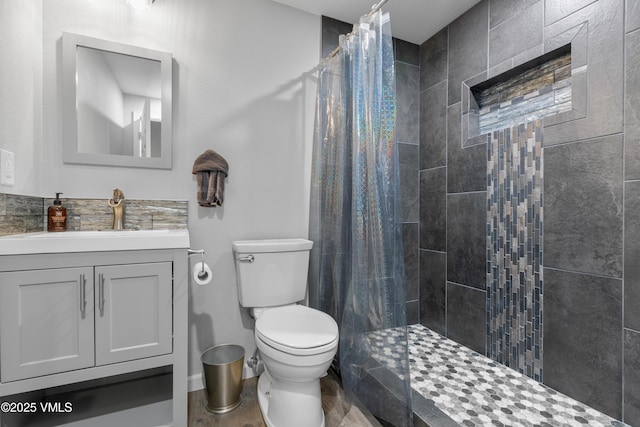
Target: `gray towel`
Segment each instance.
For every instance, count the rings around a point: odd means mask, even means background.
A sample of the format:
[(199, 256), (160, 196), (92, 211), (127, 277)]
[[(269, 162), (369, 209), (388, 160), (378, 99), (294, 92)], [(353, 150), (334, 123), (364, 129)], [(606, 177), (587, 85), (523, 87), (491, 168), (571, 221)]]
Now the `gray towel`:
[(223, 202), (224, 184), (225, 177), (228, 176), (228, 163), (223, 157), (214, 151), (209, 149), (199, 156), (195, 161), (191, 172), (197, 176), (197, 201), (200, 206), (211, 207), (222, 206)]

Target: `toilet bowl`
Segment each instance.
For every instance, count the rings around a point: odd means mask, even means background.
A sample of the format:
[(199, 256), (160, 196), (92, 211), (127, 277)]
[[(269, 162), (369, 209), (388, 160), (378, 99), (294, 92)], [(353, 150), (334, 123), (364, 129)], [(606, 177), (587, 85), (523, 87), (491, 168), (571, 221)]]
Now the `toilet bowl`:
[(265, 370), (258, 380), (258, 400), (263, 417), (268, 427), (324, 427), (324, 414), (322, 410), (319, 378), (326, 373), (337, 351), (339, 336), (337, 323), (326, 313), (298, 304), (305, 297), (309, 255), (313, 242), (303, 239), (275, 239), (271, 240), (233, 241), (233, 245), (236, 267), (239, 301), (242, 306), (250, 309), (255, 321), (255, 340), (259, 355), (264, 364)]
[(334, 320), (324, 313), (301, 305), (294, 305), (265, 310), (256, 320), (255, 340), (266, 370), (258, 381), (258, 401), (266, 423), (270, 427), (319, 426), (324, 426), (324, 414), (322, 410), (319, 378), (326, 373), (337, 350), (338, 338), (338, 329)]

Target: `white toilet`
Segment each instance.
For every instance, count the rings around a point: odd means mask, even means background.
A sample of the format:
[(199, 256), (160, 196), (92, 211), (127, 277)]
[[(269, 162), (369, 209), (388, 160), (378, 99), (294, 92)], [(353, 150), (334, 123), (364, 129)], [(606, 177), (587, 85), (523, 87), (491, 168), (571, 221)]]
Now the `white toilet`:
[(322, 410), (319, 379), (328, 369), (336, 352), (338, 343), (338, 326), (332, 317), (322, 312), (296, 303), (305, 299), (309, 256), (313, 242), (302, 239), (275, 239), (268, 240), (234, 241), (232, 245), (236, 262), (237, 288), (240, 304), (250, 309), (255, 319), (255, 339), (260, 356), (266, 368), (258, 382), (258, 393), (259, 405), (266, 423), (270, 427), (324, 427), (324, 414)]

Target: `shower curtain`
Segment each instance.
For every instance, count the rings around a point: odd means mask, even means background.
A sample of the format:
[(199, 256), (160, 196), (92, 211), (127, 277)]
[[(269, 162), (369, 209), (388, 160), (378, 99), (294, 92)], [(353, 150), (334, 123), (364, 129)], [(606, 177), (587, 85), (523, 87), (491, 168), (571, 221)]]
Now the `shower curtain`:
[(352, 401), (363, 405), (375, 416), (397, 426), (412, 426), (411, 396), (406, 327), (404, 267), (399, 206), (399, 169), (395, 131), (396, 109), (393, 48), (388, 14), (377, 13), (363, 17), (348, 37), (341, 36), (339, 53), (323, 62), (320, 74), (313, 158), (310, 235), (315, 244), (312, 252), (310, 280), (310, 304), (334, 316), (340, 327), (340, 344), (335, 365), (340, 373), (346, 395)]

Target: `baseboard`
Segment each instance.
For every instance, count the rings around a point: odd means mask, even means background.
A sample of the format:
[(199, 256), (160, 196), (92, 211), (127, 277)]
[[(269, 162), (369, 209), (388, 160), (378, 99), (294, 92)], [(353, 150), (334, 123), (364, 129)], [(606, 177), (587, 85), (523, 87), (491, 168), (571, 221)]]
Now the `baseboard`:
[(204, 383), (202, 376), (202, 373), (198, 373), (188, 377), (188, 392), (191, 392), (200, 390), (205, 388)]

